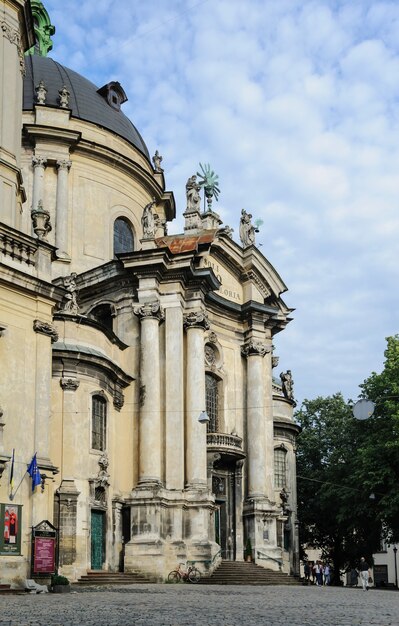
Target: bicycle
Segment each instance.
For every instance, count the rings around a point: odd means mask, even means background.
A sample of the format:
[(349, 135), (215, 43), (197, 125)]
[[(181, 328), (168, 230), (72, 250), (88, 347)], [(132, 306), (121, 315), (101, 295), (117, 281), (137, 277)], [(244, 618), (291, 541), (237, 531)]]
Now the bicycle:
[(185, 571), (181, 566), (184, 564), (180, 563), (177, 567), (168, 574), (168, 582), (177, 583), (183, 580), (184, 582), (197, 583), (200, 581), (201, 575), (200, 571), (194, 566), (189, 566)]

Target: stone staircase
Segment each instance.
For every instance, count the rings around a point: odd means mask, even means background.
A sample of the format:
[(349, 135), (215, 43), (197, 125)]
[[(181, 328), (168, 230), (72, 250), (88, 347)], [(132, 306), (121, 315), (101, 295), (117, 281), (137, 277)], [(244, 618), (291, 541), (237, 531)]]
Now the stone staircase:
[(200, 584), (217, 585), (297, 585), (301, 582), (294, 577), (281, 572), (277, 572), (269, 569), (266, 569), (253, 563), (233, 561), (222, 561), (218, 567), (210, 577), (201, 578)]
[(153, 581), (141, 574), (133, 572), (132, 573), (100, 571), (88, 571), (87, 574), (80, 577), (75, 585), (82, 586), (91, 586), (124, 585), (146, 583), (152, 582)]

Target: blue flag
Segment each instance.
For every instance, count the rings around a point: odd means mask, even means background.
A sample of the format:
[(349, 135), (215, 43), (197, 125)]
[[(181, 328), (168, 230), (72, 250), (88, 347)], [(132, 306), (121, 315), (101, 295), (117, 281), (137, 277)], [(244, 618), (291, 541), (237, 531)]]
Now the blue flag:
[(36, 454), (37, 453), (35, 453), (27, 469), (27, 473), (31, 476), (32, 480), (32, 492), (34, 492), (36, 486), (41, 484), (41, 476), (37, 465)]

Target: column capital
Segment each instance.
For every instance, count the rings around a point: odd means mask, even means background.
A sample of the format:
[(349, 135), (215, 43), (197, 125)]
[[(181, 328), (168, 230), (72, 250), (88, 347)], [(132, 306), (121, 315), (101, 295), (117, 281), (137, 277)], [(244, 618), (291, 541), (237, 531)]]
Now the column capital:
[(62, 160), (57, 160), (56, 165), (58, 170), (64, 170), (69, 171), (72, 165), (72, 163), (70, 160), (66, 159), (60, 159)]
[(252, 339), (247, 342), (241, 347), (241, 355), (245, 357), (254, 356), (259, 356), (263, 357), (272, 351), (272, 347), (265, 343)]
[(34, 168), (39, 167), (46, 167), (47, 163), (47, 159), (45, 157), (41, 156), (33, 156), (32, 159), (32, 164)]
[(165, 317), (164, 311), (159, 301), (149, 302), (135, 308), (134, 312), (140, 319), (142, 321), (145, 319), (152, 318), (157, 319), (160, 323)]
[(205, 331), (210, 328), (208, 317), (205, 311), (201, 310), (196, 311), (192, 311), (184, 316), (184, 327), (186, 330), (190, 328), (199, 328)]

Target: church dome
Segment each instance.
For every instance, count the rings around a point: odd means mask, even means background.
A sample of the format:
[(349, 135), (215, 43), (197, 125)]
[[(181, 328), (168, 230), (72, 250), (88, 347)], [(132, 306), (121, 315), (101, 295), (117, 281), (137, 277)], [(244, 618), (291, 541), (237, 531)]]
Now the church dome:
[[(149, 153), (142, 137), (130, 120), (122, 112), (119, 105), (123, 100), (113, 106), (107, 95), (107, 85), (100, 89), (88, 80), (76, 72), (60, 64), (48, 57), (33, 54), (25, 57), (26, 73), (24, 80), (23, 110), (33, 110), (35, 103), (35, 88), (42, 80), (47, 90), (46, 99), (46, 106), (59, 107), (59, 92), (65, 85), (70, 94), (68, 107), (72, 110), (72, 117), (87, 121), (109, 130), (122, 137), (132, 144), (149, 159)], [(123, 90), (118, 83), (109, 83), (119, 87), (119, 93), (123, 94)]]

